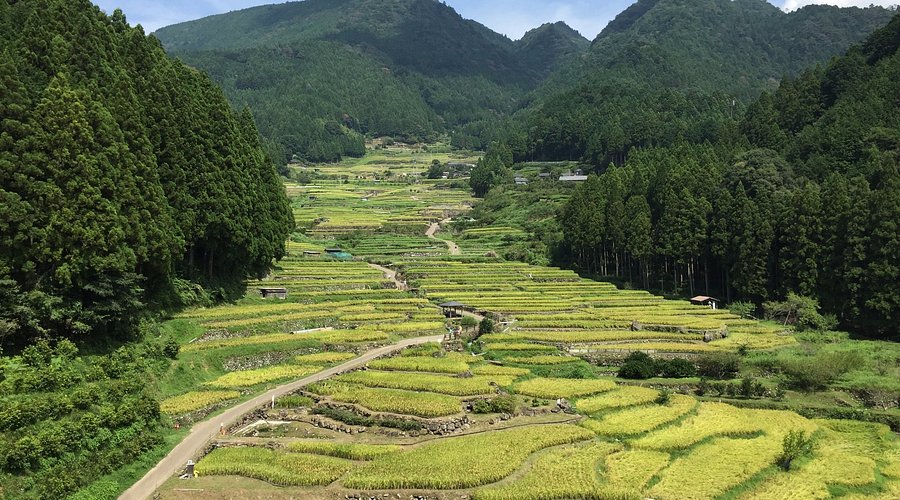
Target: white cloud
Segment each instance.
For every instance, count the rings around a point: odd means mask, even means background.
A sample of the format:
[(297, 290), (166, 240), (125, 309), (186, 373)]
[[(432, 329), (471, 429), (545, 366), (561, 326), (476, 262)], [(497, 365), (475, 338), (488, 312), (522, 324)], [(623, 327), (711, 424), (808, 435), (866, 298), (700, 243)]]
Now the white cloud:
[(871, 5), (875, 5), (887, 7), (897, 5), (898, 0), (833, 0), (829, 1), (817, 0), (785, 0), (782, 9), (789, 12), (793, 11), (808, 5), (817, 4), (826, 4), (841, 7), (867, 7)]

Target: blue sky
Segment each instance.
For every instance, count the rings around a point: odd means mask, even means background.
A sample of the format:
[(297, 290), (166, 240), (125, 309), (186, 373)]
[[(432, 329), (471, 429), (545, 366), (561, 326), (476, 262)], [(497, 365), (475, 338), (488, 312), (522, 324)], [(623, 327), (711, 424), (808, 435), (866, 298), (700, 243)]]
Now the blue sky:
[[(518, 39), (528, 30), (545, 22), (562, 20), (590, 39), (594, 38), (613, 17), (631, 4), (634, 0), (443, 0), (466, 18), (473, 19), (514, 39)], [(115, 8), (122, 8), (131, 24), (142, 24), (148, 33), (161, 27), (206, 16), (263, 4), (281, 3), (277, 0), (106, 0), (93, 0), (104, 10), (110, 14)], [(787, 10), (792, 10), (812, 3), (825, 3), (842, 6), (896, 5), (900, 0), (768, 0), (772, 3)]]

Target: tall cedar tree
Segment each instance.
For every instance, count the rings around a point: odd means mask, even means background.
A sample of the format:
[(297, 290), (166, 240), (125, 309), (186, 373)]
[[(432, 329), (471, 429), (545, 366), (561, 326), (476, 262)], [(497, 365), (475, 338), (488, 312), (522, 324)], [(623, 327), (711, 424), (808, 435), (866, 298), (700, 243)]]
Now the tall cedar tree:
[(23, 342), (46, 333), (65, 336), (127, 335), (147, 306), (178, 305), (178, 297), (172, 294), (174, 280), (188, 278), (214, 285), (223, 296), (240, 291), (244, 277), (264, 275), (274, 260), (284, 255), (284, 241), (293, 227), (292, 214), (278, 175), (263, 148), (250, 114), (233, 112), (221, 91), (204, 75), (166, 56), (157, 40), (128, 25), (120, 10), (108, 17), (86, 0), (39, 0), (0, 4), (0, 201), (0, 278), (17, 292), (1, 295), (0, 342)]

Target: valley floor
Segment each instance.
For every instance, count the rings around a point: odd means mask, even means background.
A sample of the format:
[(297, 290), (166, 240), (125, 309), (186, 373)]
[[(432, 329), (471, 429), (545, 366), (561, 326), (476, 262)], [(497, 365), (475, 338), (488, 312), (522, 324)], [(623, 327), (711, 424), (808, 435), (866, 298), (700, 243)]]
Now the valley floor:
[[(506, 242), (495, 234), (510, 234), (523, 229), (489, 226), (455, 234), (447, 219), (466, 217), (474, 201), (452, 181), (376, 181), (360, 170), (358, 180), (345, 182), (322, 176), (310, 185), (287, 184), (301, 231), (290, 238), (290, 254), (266, 280), (250, 283), (247, 298), (233, 305), (187, 311), (168, 326), (188, 333), (172, 378), (190, 368), (194, 380), (171, 388), (162, 409), (181, 425), (201, 422), (160, 468), (122, 498), (148, 497), (157, 484), (159, 498), (433, 498), (449, 499), (644, 498), (896, 498), (900, 492), (900, 442), (895, 432), (900, 415), (888, 395), (882, 410), (860, 399), (852, 384), (804, 393), (783, 385), (775, 367), (781, 359), (806, 354), (829, 356), (847, 346), (864, 353), (865, 344), (842, 340), (820, 345), (777, 324), (747, 320), (730, 314), (582, 278), (571, 271), (498, 259)], [(649, 353), (660, 366), (682, 366), (666, 360), (685, 359), (692, 365), (738, 358), (740, 369), (718, 381), (680, 372), (638, 381), (615, 377), (624, 359), (635, 352)], [(793, 432), (814, 440), (813, 450), (798, 454), (788, 471), (782, 470), (784, 441)], [(881, 342), (881, 357), (865, 353), (861, 367), (889, 375), (898, 350)], [(197, 460), (195, 479), (179, 479), (170, 473), (189, 456)], [(284, 288), (285, 300), (261, 300), (260, 288)], [(463, 315), (448, 320), (438, 305)], [(226, 423), (209, 447), (200, 445)], [(403, 152), (394, 154), (392, 166), (402, 166)], [(393, 353), (396, 342), (417, 346)], [(374, 161), (371, 175), (384, 169)]]

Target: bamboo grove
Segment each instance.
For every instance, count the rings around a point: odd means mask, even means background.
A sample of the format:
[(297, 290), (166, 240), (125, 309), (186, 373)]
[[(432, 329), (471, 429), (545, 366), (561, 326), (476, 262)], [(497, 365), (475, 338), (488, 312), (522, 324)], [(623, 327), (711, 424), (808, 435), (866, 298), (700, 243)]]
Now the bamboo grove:
[(87, 1), (40, 0), (0, 3), (0, 278), (0, 342), (20, 342), (47, 332), (82, 338), (91, 334), (124, 335), (147, 306), (176, 305), (197, 290), (191, 283), (212, 284), (221, 296), (238, 290), (244, 277), (266, 273), (273, 259), (283, 255), (285, 238), (294, 225), (288, 203), (275, 169), (261, 148), (258, 133), (249, 112), (235, 113), (210, 78), (166, 56), (157, 40), (128, 25), (120, 10), (109, 17)]

